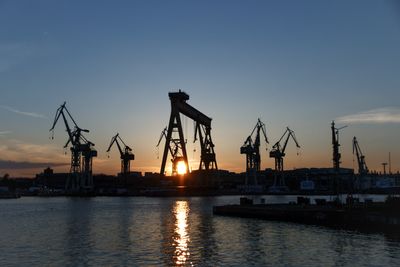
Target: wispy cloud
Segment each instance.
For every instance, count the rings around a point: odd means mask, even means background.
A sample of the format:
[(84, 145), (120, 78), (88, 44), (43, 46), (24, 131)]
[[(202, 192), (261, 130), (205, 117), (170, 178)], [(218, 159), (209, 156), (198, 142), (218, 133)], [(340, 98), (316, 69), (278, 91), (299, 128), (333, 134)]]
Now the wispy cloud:
[(9, 134), (13, 133), (10, 131), (0, 131), (0, 136)]
[(69, 157), (63, 153), (61, 149), (57, 146), (53, 144), (34, 144), (23, 142), (19, 140), (12, 139), (10, 140), (6, 140), (0, 144), (0, 160), (6, 161), (23, 162), (40, 162), (44, 163), (48, 162), (63, 163), (69, 161)]
[(68, 166), (70, 161), (70, 154), (64, 154), (61, 148), (54, 144), (35, 144), (24, 142), (19, 140), (2, 138), (2, 142), (0, 142), (0, 176), (6, 172), (15, 177), (22, 176), (31, 177), (39, 171), (49, 166), (54, 169), (60, 171), (65, 172), (69, 170)]
[(0, 108), (7, 110), (14, 113), (22, 115), (27, 116), (38, 118), (47, 118), (47, 117), (41, 114), (36, 113), (32, 112), (28, 112), (22, 111), (19, 110), (8, 106), (2, 105), (0, 105)]
[(400, 108), (394, 107), (386, 107), (384, 108), (380, 108), (367, 111), (360, 112), (355, 114), (348, 115), (337, 118), (336, 120), (341, 123), (367, 123), (371, 124), (376, 123), (400, 123)]

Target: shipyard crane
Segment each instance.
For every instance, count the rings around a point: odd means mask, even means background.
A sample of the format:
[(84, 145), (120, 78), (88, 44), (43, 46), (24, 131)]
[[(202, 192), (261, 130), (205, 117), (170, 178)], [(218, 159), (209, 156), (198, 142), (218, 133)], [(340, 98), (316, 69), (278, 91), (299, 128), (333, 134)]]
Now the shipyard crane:
[(169, 96), (171, 104), (171, 113), (168, 128), (161, 137), (165, 137), (166, 138), (160, 174), (164, 175), (166, 162), (169, 153), (171, 154), (172, 160), (172, 166), (173, 174), (176, 174), (177, 167), (179, 162), (183, 162), (187, 172), (189, 169), (188, 160), (180, 115), (180, 113), (190, 118), (196, 123), (195, 136), (199, 135), (201, 150), (201, 154), (199, 170), (206, 170), (217, 169), (217, 165), (213, 142), (211, 136), (211, 121), (212, 119), (202, 113), (185, 102), (189, 99), (189, 95), (179, 89), (179, 92), (170, 92)]
[[(295, 143), (297, 148), (300, 148), (295, 136), (294, 131), (293, 131), (287, 127), (286, 130), (280, 139), (273, 146), (270, 152), (270, 157), (275, 159), (275, 170), (281, 172), (282, 172), (284, 168), (283, 163), (283, 159), (285, 155), (285, 151), (290, 137), (292, 137), (292, 138)], [(283, 140), (286, 135), (286, 138), (283, 144), (284, 145), (281, 145), (281, 141)]]
[[(292, 138), (295, 143), (297, 148), (300, 148), (295, 136), (294, 131), (293, 131), (287, 127), (284, 133), (281, 137), (273, 146), (270, 152), (270, 158), (275, 158), (275, 166), (274, 181), (273, 186), (269, 187), (270, 192), (280, 192), (288, 190), (285, 184), (285, 179), (283, 171), (284, 169), (283, 160), (285, 155), (285, 151), (290, 137)], [(281, 143), (284, 139), (283, 145)], [(285, 138), (286, 135), (286, 139), (283, 138)]]
[[(129, 175), (130, 171), (130, 161), (134, 160), (135, 158), (134, 154), (132, 153), (132, 149), (128, 146), (125, 143), (119, 135), (119, 133), (117, 133), (111, 140), (108, 148), (106, 152), (109, 152), (114, 143), (115, 144), (116, 144), (118, 149), (120, 153), (121, 165), (121, 175), (125, 176)], [(122, 143), (123, 147), (121, 146), (120, 142)]]
[(347, 127), (347, 125), (336, 129), (334, 121), (332, 121), (331, 126), (332, 136), (333, 154), (333, 167), (338, 173), (340, 168), (340, 162), (341, 155), (339, 152), (339, 145), (340, 147), (339, 140), (339, 130), (340, 130)]
[[(81, 128), (76, 123), (66, 106), (66, 101), (57, 109), (53, 124), (50, 130), (53, 134), (52, 138), (54, 138), (54, 133), (55, 127), (60, 117), (63, 119), (68, 136), (68, 140), (64, 146), (66, 149), (70, 144), (71, 156), (71, 163), (70, 174), (68, 177), (66, 184), (66, 190), (70, 192), (87, 191), (93, 190), (92, 163), (93, 157), (97, 157), (97, 151), (93, 148), (94, 144), (86, 139), (82, 133), (88, 133), (89, 130)], [(72, 122), (73, 128), (72, 130), (68, 122), (68, 118)]]
[[(260, 171), (261, 160), (260, 151), (259, 146), (260, 148), (260, 132), (262, 132), (266, 144), (270, 143), (269, 142), (266, 133), (265, 125), (259, 118), (258, 120), (250, 135), (249, 135), (240, 149), (240, 153), (246, 155), (246, 186), (248, 183), (248, 177), (253, 175), (254, 179), (256, 185), (257, 183), (256, 173)], [(255, 137), (253, 143), (253, 136), (255, 132)]]
[(358, 166), (358, 171), (359, 175), (364, 175), (368, 173), (369, 171), (365, 161), (365, 157), (362, 153), (359, 145), (357, 140), (355, 136), (353, 138), (353, 154), (356, 153), (357, 160)]

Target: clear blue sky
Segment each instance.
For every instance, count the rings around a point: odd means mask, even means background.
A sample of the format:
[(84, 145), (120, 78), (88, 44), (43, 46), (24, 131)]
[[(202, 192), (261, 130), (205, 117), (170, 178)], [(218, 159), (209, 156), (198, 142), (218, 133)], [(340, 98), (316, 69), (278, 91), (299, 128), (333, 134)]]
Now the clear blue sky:
[[(343, 167), (354, 167), (351, 143), (352, 136), (357, 136), (370, 169), (382, 170), (381, 163), (387, 161), (387, 154), (392, 153), (392, 170), (400, 170), (400, 89), (400, 3), (393, 1), (78, 1), (0, 1), (0, 176), (4, 174), (32, 176), (41, 170), (43, 163), (69, 163), (69, 154), (64, 156), (62, 147), (67, 139), (62, 123), (57, 126), (54, 140), (49, 140), (49, 131), (56, 110), (64, 100), (80, 126), (91, 130), (87, 137), (96, 144), (99, 155), (94, 164), (94, 172), (116, 173), (119, 169), (119, 158), (115, 150), (108, 159), (105, 151), (112, 136), (117, 132), (134, 150), (137, 159), (132, 163), (133, 170), (158, 171), (160, 166), (155, 147), (161, 131), (168, 123), (170, 108), (168, 92), (182, 89), (190, 95), (189, 103), (213, 119), (212, 130), (219, 167), (235, 171), (245, 170), (245, 159), (238, 151), (260, 116), (266, 125), (271, 147), (282, 135), (286, 126), (293, 129), (302, 148), (297, 156), (293, 144), (289, 144), (286, 168), (331, 166), (330, 122), (335, 118), (338, 126), (350, 125), (341, 132)], [(199, 161), (199, 153), (192, 151), (193, 122), (184, 119), (191, 163)], [(263, 152), (262, 167), (273, 167), (273, 161)], [(68, 166), (57, 166), (56, 171), (69, 171)], [(34, 169), (29, 163), (40, 163)]]

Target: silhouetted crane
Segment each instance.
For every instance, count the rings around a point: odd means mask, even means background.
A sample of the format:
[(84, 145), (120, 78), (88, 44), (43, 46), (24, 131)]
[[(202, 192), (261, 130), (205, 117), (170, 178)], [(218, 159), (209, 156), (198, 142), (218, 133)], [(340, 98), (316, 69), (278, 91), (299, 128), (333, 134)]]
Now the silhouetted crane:
[[(290, 137), (292, 137), (292, 138), (295, 143), (297, 148), (300, 148), (295, 136), (294, 131), (293, 131), (287, 127), (287, 129), (279, 140), (279, 141), (274, 144), (270, 152), (270, 157), (275, 159), (275, 170), (279, 172), (282, 172), (284, 168), (283, 163), (283, 159), (285, 155), (285, 151)], [(282, 147), (281, 142), (283, 140), (286, 135), (286, 138)]]
[(335, 128), (335, 124), (334, 121), (332, 121), (331, 126), (332, 136), (333, 154), (333, 168), (337, 171), (335, 172), (339, 172), (340, 166), (340, 161), (341, 155), (339, 152), (339, 145), (340, 147), (339, 140), (339, 130), (340, 130), (347, 127), (348, 126), (344, 126), (339, 128)]
[[(57, 109), (53, 124), (50, 130), (53, 132), (53, 139), (54, 137), (54, 129), (61, 115), (62, 116), (68, 136), (68, 140), (64, 147), (66, 149), (70, 143), (71, 145), (70, 149), (71, 151), (71, 163), (70, 174), (67, 180), (66, 186), (66, 190), (74, 192), (81, 191), (89, 191), (93, 190), (92, 163), (92, 159), (97, 156), (97, 151), (93, 148), (94, 144), (86, 139), (81, 132), (89, 133), (89, 130), (80, 128), (75, 121), (66, 107), (66, 101)], [(73, 122), (73, 131), (68, 122), (67, 117)], [(82, 156), (84, 160), (81, 160)]]
[[(259, 146), (260, 148), (260, 132), (262, 132), (267, 145), (269, 142), (266, 133), (265, 125), (259, 118), (250, 135), (248, 136), (243, 145), (240, 149), (240, 154), (246, 154), (246, 186), (248, 183), (248, 177), (253, 175), (255, 184), (257, 183), (256, 173), (260, 171), (261, 160), (260, 151)], [(253, 143), (253, 134), (256, 133), (254, 139)]]
[(355, 136), (353, 138), (353, 154), (356, 153), (357, 160), (358, 166), (358, 171), (359, 175), (364, 175), (368, 173), (369, 171), (365, 161), (365, 157), (362, 153), (357, 140)]
[[(275, 159), (275, 172), (274, 183), (271, 189), (271, 190), (275, 189), (279, 191), (282, 190), (287, 190), (285, 183), (283, 172), (284, 168), (283, 161), (285, 155), (285, 151), (290, 137), (292, 137), (292, 138), (295, 143), (297, 148), (300, 148), (295, 136), (294, 131), (293, 131), (287, 127), (286, 130), (280, 139), (273, 146), (270, 152), (270, 157)], [(285, 137), (286, 135), (286, 138), (283, 144), (282, 146), (281, 142)], [(278, 177), (279, 174), (280, 180)]]
[[(161, 136), (160, 141), (164, 135), (166, 140), (160, 172), (160, 174), (164, 175), (166, 162), (168, 156), (168, 152), (170, 152), (172, 159), (172, 170), (174, 175), (176, 173), (178, 162), (183, 161), (188, 172), (189, 169), (188, 160), (180, 115), (180, 113), (192, 119), (196, 123), (195, 136), (199, 135), (201, 150), (201, 154), (199, 170), (205, 170), (218, 169), (217, 167), (216, 156), (214, 150), (214, 145), (211, 138), (211, 120), (213, 120), (193, 107), (186, 103), (189, 99), (189, 95), (179, 89), (179, 92), (170, 92), (169, 96), (171, 103), (171, 113), (168, 127), (165, 134)], [(173, 133), (177, 133), (177, 136), (173, 137)]]
[[(132, 153), (132, 149), (128, 146), (125, 143), (121, 138), (118, 132), (111, 140), (109, 146), (107, 150), (108, 153), (115, 142), (115, 144), (116, 144), (120, 153), (121, 165), (121, 175), (125, 176), (129, 175), (130, 171), (130, 161), (134, 160), (135, 158), (134, 154)], [(124, 145), (122, 149), (120, 142)]]

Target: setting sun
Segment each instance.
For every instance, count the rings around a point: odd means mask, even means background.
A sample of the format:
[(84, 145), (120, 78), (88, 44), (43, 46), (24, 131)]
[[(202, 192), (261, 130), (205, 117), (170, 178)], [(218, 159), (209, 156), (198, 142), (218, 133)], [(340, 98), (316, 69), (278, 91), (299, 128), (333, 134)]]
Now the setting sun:
[(185, 162), (183, 161), (179, 161), (177, 164), (177, 173), (180, 175), (186, 174), (187, 171)]

